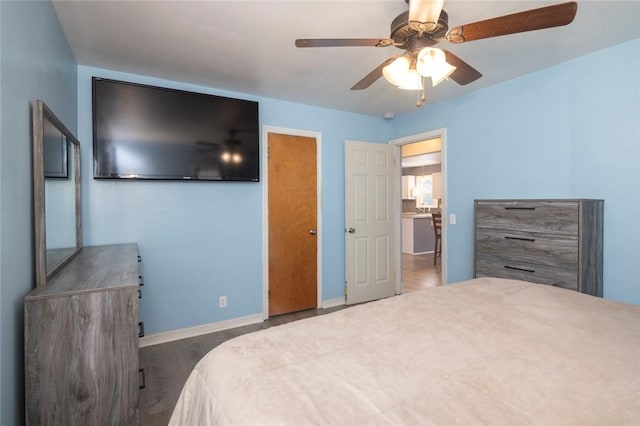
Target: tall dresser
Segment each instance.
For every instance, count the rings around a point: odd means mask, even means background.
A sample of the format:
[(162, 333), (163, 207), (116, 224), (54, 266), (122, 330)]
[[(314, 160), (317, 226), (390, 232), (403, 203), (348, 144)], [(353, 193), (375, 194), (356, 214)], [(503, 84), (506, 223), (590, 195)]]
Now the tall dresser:
[(138, 311), (139, 281), (137, 244), (85, 247), (57, 274), (44, 285), (31, 292), (25, 299), (25, 359), (26, 425), (132, 425), (138, 422), (137, 404), (139, 383), (138, 372)]
[(493, 277), (517, 279), (537, 283), (557, 286), (597, 296), (602, 296), (603, 220), (604, 200), (570, 199), (549, 200), (475, 200), (475, 277)]

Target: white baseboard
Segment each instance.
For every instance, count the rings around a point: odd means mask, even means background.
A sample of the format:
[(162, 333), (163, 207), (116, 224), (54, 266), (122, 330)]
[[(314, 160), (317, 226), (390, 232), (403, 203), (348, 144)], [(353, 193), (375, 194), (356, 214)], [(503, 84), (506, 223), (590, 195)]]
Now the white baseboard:
[(262, 314), (256, 314), (248, 316), (212, 323), (181, 329), (158, 333), (139, 338), (139, 348), (165, 343), (215, 332), (243, 326), (264, 322)]
[[(229, 329), (253, 324), (260, 323), (264, 321), (262, 313), (249, 316), (196, 326), (182, 329), (168, 331), (149, 335), (139, 338), (139, 348), (145, 347), (198, 336), (210, 333)], [(322, 309), (340, 306), (346, 304), (345, 297), (331, 299), (322, 301)]]
[(336, 298), (322, 301), (322, 307), (323, 309), (328, 308), (330, 308), (343, 305), (346, 303), (345, 297), (338, 297), (340, 298)]

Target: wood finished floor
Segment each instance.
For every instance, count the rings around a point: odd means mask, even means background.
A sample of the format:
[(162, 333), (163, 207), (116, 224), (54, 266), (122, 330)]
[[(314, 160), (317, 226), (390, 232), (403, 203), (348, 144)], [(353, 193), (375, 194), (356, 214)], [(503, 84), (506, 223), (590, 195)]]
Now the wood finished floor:
[(403, 285), (404, 292), (415, 291), (431, 287), (438, 286), (442, 284), (441, 258), (439, 256), (434, 267), (433, 253), (415, 255), (402, 253), (402, 259)]
[[(344, 306), (334, 308), (311, 310), (290, 314), (275, 316), (262, 323), (212, 333), (187, 339), (141, 348), (139, 351), (140, 367), (145, 368), (146, 388), (139, 391), (139, 418), (141, 426), (166, 426), (186, 379), (198, 361), (213, 348), (228, 340), (241, 335), (309, 317), (328, 313), (345, 308)], [(433, 254), (412, 255), (402, 254), (402, 260), (404, 293), (441, 285), (441, 275), (440, 258), (433, 266)]]

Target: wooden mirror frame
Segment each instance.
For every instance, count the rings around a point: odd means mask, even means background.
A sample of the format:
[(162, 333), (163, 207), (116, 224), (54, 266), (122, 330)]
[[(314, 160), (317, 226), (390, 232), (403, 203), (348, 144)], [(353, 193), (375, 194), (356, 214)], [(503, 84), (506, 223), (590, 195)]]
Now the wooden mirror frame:
[[(57, 272), (74, 256), (81, 250), (82, 246), (80, 193), (80, 142), (55, 115), (47, 105), (41, 100), (37, 100), (32, 103), (33, 149), (33, 190), (35, 253), (35, 264), (36, 288), (46, 285), (47, 280)], [(45, 191), (44, 134), (44, 127), (45, 119), (55, 126), (66, 138), (67, 148), (73, 147), (73, 150), (67, 149), (67, 155), (73, 155), (73, 174), (75, 198), (75, 235), (76, 245), (71, 252), (48, 270), (47, 266)]]

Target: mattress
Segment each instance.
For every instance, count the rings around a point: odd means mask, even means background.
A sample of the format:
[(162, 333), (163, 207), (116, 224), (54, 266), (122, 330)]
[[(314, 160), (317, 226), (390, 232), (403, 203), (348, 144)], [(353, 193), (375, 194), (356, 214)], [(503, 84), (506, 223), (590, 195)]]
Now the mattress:
[(482, 424), (607, 425), (640, 424), (640, 307), (606, 300), (568, 290), (513, 280), (483, 278), (406, 294), (275, 327), (232, 339), (211, 351), (197, 365), (186, 382), (170, 420), (170, 425), (419, 425)]

